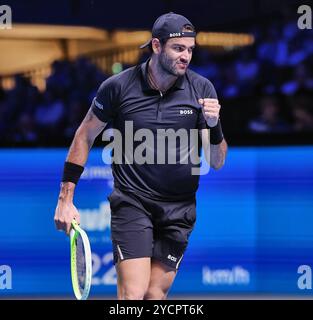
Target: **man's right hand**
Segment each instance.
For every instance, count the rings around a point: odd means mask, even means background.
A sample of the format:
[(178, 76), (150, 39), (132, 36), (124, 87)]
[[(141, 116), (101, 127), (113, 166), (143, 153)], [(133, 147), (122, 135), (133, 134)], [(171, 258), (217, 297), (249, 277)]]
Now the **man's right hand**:
[(65, 231), (67, 235), (69, 235), (71, 227), (72, 220), (75, 219), (78, 224), (80, 223), (80, 217), (79, 213), (77, 209), (72, 202), (65, 201), (63, 200), (59, 200), (55, 211), (54, 221), (55, 223), (56, 229)]

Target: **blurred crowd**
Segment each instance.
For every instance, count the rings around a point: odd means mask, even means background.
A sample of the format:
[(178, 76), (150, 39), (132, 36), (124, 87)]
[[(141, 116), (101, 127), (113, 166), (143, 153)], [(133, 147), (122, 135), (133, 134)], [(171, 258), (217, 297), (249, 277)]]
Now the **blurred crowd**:
[[(260, 133), (280, 134), (313, 131), (313, 30), (299, 30), (295, 20), (282, 20), (266, 26), (253, 28), (255, 43), (251, 46), (240, 49), (225, 51), (221, 53), (213, 53), (205, 49), (197, 49), (194, 54), (191, 68), (210, 80), (214, 84), (222, 105), (222, 122), (225, 133)], [(86, 113), (99, 85), (108, 77), (84, 57), (74, 61), (54, 61), (51, 74), (46, 80), (46, 90), (42, 93), (25, 78), (19, 75), (15, 76), (15, 87), (7, 92), (0, 88), (0, 132), (3, 143), (10, 144), (24, 143), (43, 146), (66, 145), (71, 141), (76, 130)], [(141, 61), (145, 58), (143, 54)]]
[(222, 113), (224, 126), (228, 132), (267, 133), (276, 133), (281, 134), (313, 131), (313, 30), (300, 30), (297, 26), (297, 21), (290, 19), (283, 20), (272, 23), (263, 28), (259, 26), (250, 31), (255, 37), (254, 45), (239, 50), (217, 55), (201, 49), (196, 57), (194, 69), (213, 82), (222, 103)]
[(13, 143), (25, 143), (42, 146), (65, 145), (71, 141), (77, 128), (84, 117), (99, 86), (107, 77), (93, 64), (86, 59), (82, 58), (73, 62), (67, 61), (55, 61), (52, 66), (52, 73), (46, 80), (46, 91), (40, 92), (37, 87), (33, 86), (28, 79), (19, 75), (15, 76), (15, 87), (7, 92), (0, 90), (0, 132), (2, 139), (2, 143), (8, 144)]

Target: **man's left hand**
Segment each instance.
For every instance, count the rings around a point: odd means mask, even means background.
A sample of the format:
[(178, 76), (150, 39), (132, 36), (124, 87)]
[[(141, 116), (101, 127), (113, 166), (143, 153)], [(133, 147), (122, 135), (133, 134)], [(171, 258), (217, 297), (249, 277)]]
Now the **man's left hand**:
[(209, 127), (214, 127), (217, 125), (219, 118), (219, 114), (221, 106), (220, 105), (217, 99), (205, 98), (203, 99), (198, 99), (199, 104), (203, 105), (202, 106), (202, 112), (205, 119)]

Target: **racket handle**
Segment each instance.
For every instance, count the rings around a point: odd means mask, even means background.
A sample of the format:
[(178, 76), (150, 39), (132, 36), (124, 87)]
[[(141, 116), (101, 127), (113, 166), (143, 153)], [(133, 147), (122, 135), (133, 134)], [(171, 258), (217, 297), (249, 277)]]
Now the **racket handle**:
[(78, 225), (75, 219), (73, 219), (71, 223), (72, 226), (75, 230), (78, 226)]
[(74, 230), (76, 229), (71, 228), (70, 233), (70, 238), (72, 239), (74, 236), (76, 231)]

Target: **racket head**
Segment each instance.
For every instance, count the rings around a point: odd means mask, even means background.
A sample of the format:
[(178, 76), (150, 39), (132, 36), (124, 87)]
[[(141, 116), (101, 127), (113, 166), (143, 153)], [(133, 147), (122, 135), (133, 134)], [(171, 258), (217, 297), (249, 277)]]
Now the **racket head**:
[(75, 220), (72, 223), (72, 227), (70, 232), (71, 266), (71, 276), (73, 289), (76, 299), (81, 300), (85, 300), (88, 298), (90, 290), (92, 277), (92, 264), (90, 244), (88, 237), (85, 231), (81, 229)]

